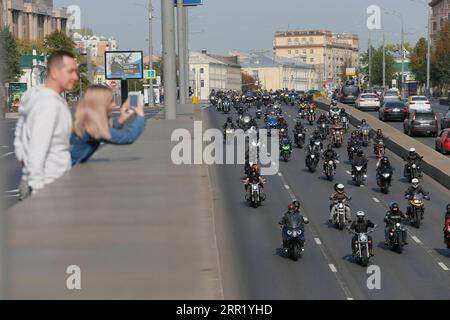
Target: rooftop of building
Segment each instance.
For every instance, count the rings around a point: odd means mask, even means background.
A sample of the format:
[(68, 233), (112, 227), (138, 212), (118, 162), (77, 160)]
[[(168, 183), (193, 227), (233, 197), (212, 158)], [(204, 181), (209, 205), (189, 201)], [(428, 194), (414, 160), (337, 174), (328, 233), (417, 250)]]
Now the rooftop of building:
[(332, 36), (340, 38), (344, 38), (359, 39), (359, 37), (357, 34), (347, 33), (335, 33), (329, 30), (322, 29), (319, 29), (315, 30), (304, 30), (282, 31), (276, 31), (275, 33), (275, 37), (284, 36), (301, 36), (310, 35), (308, 36), (315, 35), (325, 35)]
[(241, 65), (243, 68), (274, 67), (289, 66), (305, 68), (314, 68), (314, 66), (309, 64), (303, 63), (297, 60), (288, 58), (272, 56), (266, 53), (262, 52), (252, 52), (247, 60), (243, 61)]

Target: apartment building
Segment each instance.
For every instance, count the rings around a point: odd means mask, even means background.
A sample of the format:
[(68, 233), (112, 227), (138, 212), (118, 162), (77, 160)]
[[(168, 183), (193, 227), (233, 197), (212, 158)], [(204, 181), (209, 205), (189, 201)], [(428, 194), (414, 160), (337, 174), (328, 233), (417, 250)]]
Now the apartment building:
[(31, 40), (38, 40), (43, 38), (47, 35), (57, 30), (62, 31), (67, 34), (69, 33), (68, 26), (68, 21), (69, 15), (66, 8), (53, 8), (53, 0), (2, 0), (1, 25), (9, 27), (11, 31), (17, 38)]
[(433, 47), (434, 47), (439, 33), (442, 28), (446, 22), (450, 20), (450, 0), (434, 0), (429, 3), (432, 9), (431, 22), (430, 21), (431, 29), (431, 42)]
[(326, 30), (303, 30), (301, 31), (290, 31), (276, 32), (274, 42), (274, 52), (275, 56), (293, 59), (308, 64), (316, 66), (316, 70), (320, 73), (323, 82), (338, 82), (344, 67), (357, 67), (359, 63), (359, 38), (357, 34), (336, 33)]

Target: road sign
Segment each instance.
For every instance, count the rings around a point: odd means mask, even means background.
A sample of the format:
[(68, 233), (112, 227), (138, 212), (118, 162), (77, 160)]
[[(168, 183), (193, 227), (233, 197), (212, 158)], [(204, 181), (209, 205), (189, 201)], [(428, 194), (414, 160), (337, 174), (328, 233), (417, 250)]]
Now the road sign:
[(115, 81), (111, 81), (110, 86), (110, 87), (114, 89), (118, 88), (118, 83)]
[(145, 79), (156, 79), (157, 77), (156, 70), (145, 70), (144, 75), (145, 75)]
[[(183, 5), (186, 6), (194, 6), (203, 5), (203, 0), (183, 0)], [(174, 0), (174, 3), (176, 7), (177, 5), (177, 0)]]
[(356, 74), (356, 68), (346, 68), (346, 76), (355, 76)]

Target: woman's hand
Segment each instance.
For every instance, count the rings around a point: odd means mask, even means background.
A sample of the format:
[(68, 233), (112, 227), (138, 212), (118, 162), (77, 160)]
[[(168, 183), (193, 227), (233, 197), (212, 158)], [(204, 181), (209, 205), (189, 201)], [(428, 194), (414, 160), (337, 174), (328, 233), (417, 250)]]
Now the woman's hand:
[(128, 99), (122, 106), (120, 110), (119, 122), (122, 126), (123, 125), (130, 119), (130, 117), (134, 114), (129, 112), (129, 104)]
[(140, 117), (145, 117), (144, 106), (142, 105), (140, 106), (138, 106), (135, 110), (136, 115)]

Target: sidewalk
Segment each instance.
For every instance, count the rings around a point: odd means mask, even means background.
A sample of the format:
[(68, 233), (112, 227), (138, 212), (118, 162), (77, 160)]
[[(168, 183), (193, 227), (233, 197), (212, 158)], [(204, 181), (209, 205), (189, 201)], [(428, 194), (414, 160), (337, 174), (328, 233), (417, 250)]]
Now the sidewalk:
[[(10, 298), (17, 299), (221, 299), (222, 295), (212, 213), (212, 203), (207, 168), (203, 166), (174, 166), (170, 157), (172, 148), (176, 143), (170, 143), (172, 131), (178, 128), (187, 128), (192, 134), (194, 116), (183, 116), (180, 120), (168, 121), (155, 119), (148, 121), (146, 130), (137, 143), (131, 146), (107, 146), (100, 150), (89, 163), (75, 168), (70, 173), (29, 200), (14, 207), (7, 212), (11, 242), (9, 250)], [(74, 264), (81, 268), (81, 290), (70, 291), (66, 287), (67, 277), (66, 268)], [(200, 121), (198, 110), (195, 117)]]

